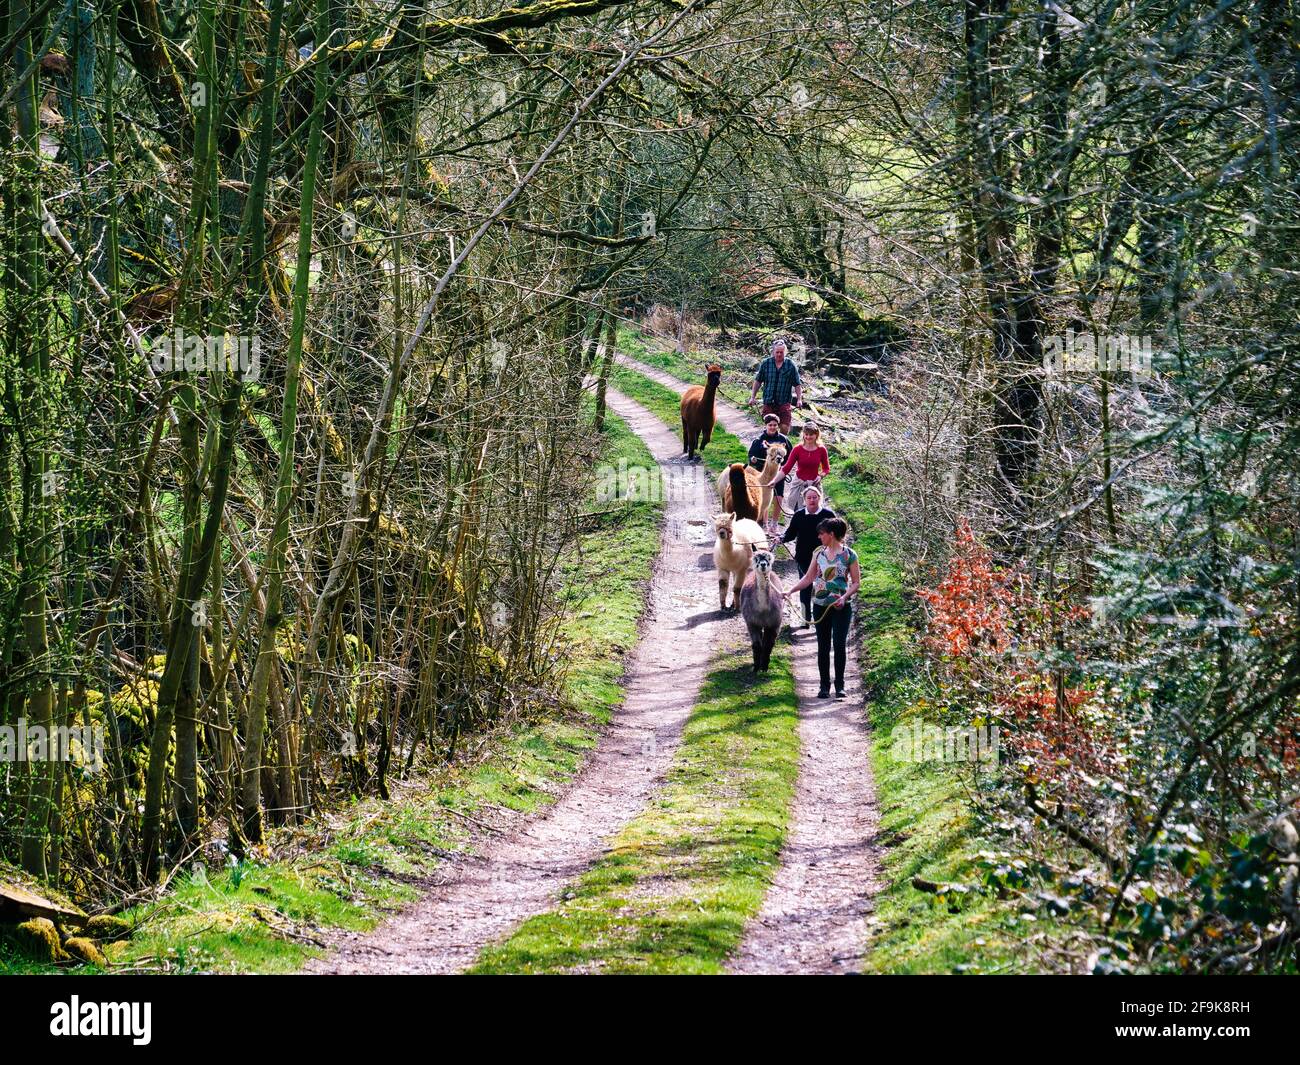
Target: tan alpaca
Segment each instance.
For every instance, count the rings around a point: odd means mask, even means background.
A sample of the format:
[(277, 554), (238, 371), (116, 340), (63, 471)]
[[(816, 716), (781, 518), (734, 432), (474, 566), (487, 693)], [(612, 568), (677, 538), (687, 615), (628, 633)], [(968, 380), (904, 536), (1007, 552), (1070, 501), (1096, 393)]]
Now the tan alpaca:
[(750, 470), (758, 481), (761, 497), (759, 512), (761, 521), (767, 520), (772, 501), (773, 487), (780, 474), (780, 468), (786, 457), (786, 448), (779, 443), (768, 448), (765, 464), (761, 471)]
[(713, 517), (716, 536), (713, 558), (718, 577), (720, 609), (728, 610), (728, 590), (730, 586), (732, 602), (730, 609), (738, 609), (740, 592), (749, 569), (754, 550), (767, 548), (768, 536), (757, 523), (748, 519), (737, 519), (733, 513), (721, 513)]
[[(774, 485), (786, 455), (786, 450), (783, 445), (775, 444), (768, 448), (765, 464), (761, 471), (749, 466), (743, 466), (743, 473), (747, 486), (746, 496), (748, 504), (756, 508), (757, 521), (764, 521), (770, 509)], [(743, 464), (737, 463), (723, 470), (719, 475), (717, 485), (723, 510), (735, 513), (745, 513), (746, 499), (738, 506), (733, 505), (733, 493), (732, 482), (738, 480), (734, 471), (739, 471)]]

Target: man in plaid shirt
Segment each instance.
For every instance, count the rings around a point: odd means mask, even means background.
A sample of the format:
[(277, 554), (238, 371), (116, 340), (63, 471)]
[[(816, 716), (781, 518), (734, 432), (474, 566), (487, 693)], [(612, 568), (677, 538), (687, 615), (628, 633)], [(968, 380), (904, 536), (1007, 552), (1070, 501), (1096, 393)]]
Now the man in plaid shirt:
[(784, 340), (778, 339), (772, 344), (771, 355), (760, 363), (751, 391), (749, 405), (754, 405), (760, 384), (763, 389), (763, 414), (775, 413), (780, 420), (780, 432), (787, 435), (790, 431), (793, 409), (791, 399), (793, 395), (793, 406), (802, 406), (802, 388), (799, 370), (793, 361), (787, 357), (787, 346)]

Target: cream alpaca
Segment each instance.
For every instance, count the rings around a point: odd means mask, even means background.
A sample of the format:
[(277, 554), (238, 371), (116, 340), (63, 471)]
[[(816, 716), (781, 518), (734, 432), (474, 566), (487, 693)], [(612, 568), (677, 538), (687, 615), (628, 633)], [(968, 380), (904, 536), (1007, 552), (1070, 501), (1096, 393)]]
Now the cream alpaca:
[(748, 519), (736, 519), (734, 513), (722, 513), (714, 516), (713, 521), (716, 535), (713, 556), (719, 587), (720, 610), (728, 609), (728, 589), (731, 588), (732, 609), (738, 609), (740, 604), (740, 590), (748, 572), (755, 548), (765, 548), (769, 542), (767, 536), (757, 523)]

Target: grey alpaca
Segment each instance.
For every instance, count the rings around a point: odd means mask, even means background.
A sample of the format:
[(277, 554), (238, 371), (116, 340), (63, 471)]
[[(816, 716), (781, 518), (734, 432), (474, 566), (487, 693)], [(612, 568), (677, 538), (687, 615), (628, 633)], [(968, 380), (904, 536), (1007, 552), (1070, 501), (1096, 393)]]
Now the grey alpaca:
[(765, 550), (756, 550), (753, 556), (751, 571), (746, 577), (741, 593), (741, 613), (750, 633), (753, 656), (753, 672), (767, 672), (770, 659), (783, 619), (781, 589), (772, 570), (773, 553)]

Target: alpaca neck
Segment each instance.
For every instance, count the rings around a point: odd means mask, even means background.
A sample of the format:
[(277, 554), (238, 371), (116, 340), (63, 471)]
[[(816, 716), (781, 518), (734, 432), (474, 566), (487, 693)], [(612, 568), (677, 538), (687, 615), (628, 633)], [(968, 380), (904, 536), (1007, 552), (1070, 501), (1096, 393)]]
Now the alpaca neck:
[(748, 518), (755, 521), (758, 517), (755, 506), (749, 495), (749, 483), (745, 468), (737, 464), (731, 467), (728, 475), (733, 507), (737, 518)]
[(713, 411), (715, 394), (718, 386), (714, 381), (710, 380), (706, 384), (703, 399), (704, 410)]
[(763, 611), (767, 610), (769, 603), (769, 575), (764, 571), (756, 570), (756, 599), (758, 607)]

